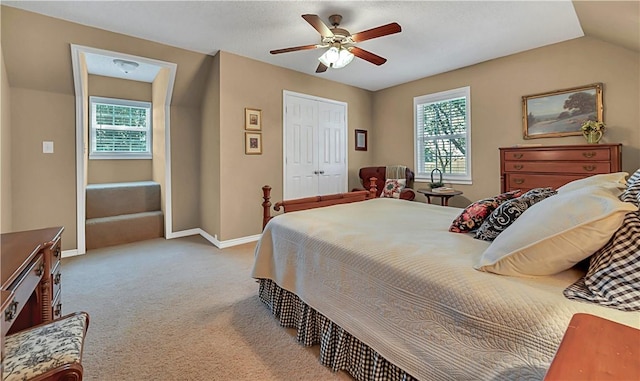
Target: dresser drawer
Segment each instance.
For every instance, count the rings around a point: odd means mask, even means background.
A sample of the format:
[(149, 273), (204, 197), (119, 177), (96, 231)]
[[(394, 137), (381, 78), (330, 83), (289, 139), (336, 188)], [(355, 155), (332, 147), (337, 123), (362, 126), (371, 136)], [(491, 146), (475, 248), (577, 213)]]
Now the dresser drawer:
[(610, 162), (597, 162), (593, 161), (585, 162), (560, 162), (540, 161), (536, 162), (520, 161), (504, 161), (504, 171), (516, 173), (525, 172), (548, 173), (559, 173), (566, 174), (570, 173), (581, 174), (596, 174), (611, 173), (611, 167)]
[(523, 150), (503, 150), (503, 160), (508, 161), (609, 161), (611, 158), (611, 154), (610, 149), (603, 147), (593, 147), (595, 148), (556, 150), (533, 150), (529, 151)]
[(42, 255), (39, 255), (29, 266), (13, 283), (10, 287), (10, 292), (13, 292), (13, 298), (4, 312), (4, 314), (1, 318), (2, 324), (2, 335), (5, 335), (18, 315), (29, 300), (32, 295), (34, 290), (40, 282), (43, 275), (44, 267), (44, 259)]
[(60, 289), (57, 294), (56, 294), (52, 304), (52, 318), (54, 319), (58, 318), (62, 316), (62, 309), (61, 294)]
[(51, 296), (52, 294), (54, 296), (60, 292), (61, 288), (61, 267), (59, 261), (53, 270), (51, 276), (52, 292)]
[(509, 174), (506, 174), (507, 191), (515, 190), (519, 189), (524, 191), (529, 190), (534, 188), (549, 187), (556, 189), (563, 185), (564, 185), (571, 181), (583, 178), (585, 176), (577, 175), (553, 175), (531, 174)]

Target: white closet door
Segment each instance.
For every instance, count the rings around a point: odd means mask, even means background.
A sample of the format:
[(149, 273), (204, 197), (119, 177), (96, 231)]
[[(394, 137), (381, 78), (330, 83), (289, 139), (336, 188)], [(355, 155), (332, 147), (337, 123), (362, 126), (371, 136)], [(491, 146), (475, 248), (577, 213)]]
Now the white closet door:
[(289, 95), (286, 97), (285, 144), (286, 149), (285, 158), (286, 167), (285, 172), (285, 192), (284, 199), (291, 199), (312, 196), (317, 194), (319, 181), (317, 155), (317, 131), (318, 109), (316, 101)]
[(318, 151), (319, 173), (320, 179), (318, 193), (320, 195), (346, 192), (347, 183), (346, 172), (346, 157), (345, 109), (344, 105), (331, 103), (320, 102), (318, 105), (319, 109), (318, 138)]
[(285, 159), (284, 174), (284, 199), (289, 199), (344, 192), (347, 190), (346, 129), (346, 104), (329, 102), (311, 97), (306, 97), (289, 94), (285, 94), (284, 155)]

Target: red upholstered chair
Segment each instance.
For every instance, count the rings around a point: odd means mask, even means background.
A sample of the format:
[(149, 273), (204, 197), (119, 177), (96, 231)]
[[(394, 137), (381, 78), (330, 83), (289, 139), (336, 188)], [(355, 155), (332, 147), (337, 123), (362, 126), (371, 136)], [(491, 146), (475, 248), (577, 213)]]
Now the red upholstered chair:
[[(369, 182), (370, 184), (369, 178), (376, 177), (377, 192), (376, 197), (379, 197), (383, 190), (386, 180), (386, 166), (379, 166), (377, 167), (364, 167), (359, 170), (360, 181), (364, 188), (362, 189), (359, 188), (353, 189), (353, 191), (367, 189)], [(406, 187), (400, 192), (400, 199), (408, 200), (411, 201), (415, 199), (415, 192), (412, 188), (414, 179), (414, 172), (407, 168), (405, 171)]]

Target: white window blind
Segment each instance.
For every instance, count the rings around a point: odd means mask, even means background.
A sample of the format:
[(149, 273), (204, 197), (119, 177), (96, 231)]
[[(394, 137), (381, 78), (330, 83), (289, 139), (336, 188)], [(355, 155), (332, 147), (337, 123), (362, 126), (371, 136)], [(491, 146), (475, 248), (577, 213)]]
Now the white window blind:
[[(454, 183), (471, 183), (470, 128), (470, 87), (461, 88), (414, 98), (415, 122), (415, 160), (416, 178), (430, 181), (432, 172), (435, 168), (441, 171), (444, 181)], [(433, 180), (439, 180), (440, 174), (436, 172)]]
[(90, 159), (151, 159), (152, 155), (151, 148), (152, 135), (151, 120), (151, 103), (99, 97), (90, 97), (91, 113), (91, 142)]

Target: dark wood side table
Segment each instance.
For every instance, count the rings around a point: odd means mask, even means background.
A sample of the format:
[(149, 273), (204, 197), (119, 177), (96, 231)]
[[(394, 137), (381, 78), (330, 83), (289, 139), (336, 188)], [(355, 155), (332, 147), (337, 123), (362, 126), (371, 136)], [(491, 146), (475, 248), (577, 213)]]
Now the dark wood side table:
[(441, 200), (441, 206), (448, 206), (448, 202), (451, 197), (464, 194), (462, 193), (464, 192), (456, 190), (452, 192), (434, 192), (429, 189), (419, 189), (416, 191), (426, 196), (427, 200), (427, 203), (431, 204), (431, 197), (439, 197)]
[(573, 316), (570, 322), (555, 356), (545, 377), (544, 381), (569, 380), (593, 381), (622, 380), (640, 380), (640, 330), (589, 314), (579, 313)]

